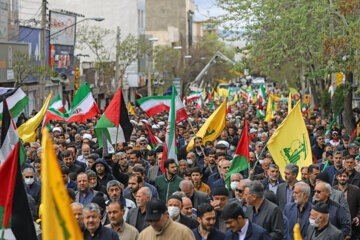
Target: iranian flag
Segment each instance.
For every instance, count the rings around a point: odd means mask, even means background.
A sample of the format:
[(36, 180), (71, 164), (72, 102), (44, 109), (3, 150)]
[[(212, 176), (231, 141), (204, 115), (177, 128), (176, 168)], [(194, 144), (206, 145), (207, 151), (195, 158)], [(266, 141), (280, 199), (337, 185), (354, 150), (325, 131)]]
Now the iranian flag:
[(21, 113), (27, 104), (29, 100), (25, 93), (19, 87), (17, 88), (0, 88), (0, 119), (2, 116), (3, 110), (3, 106), (2, 102), (6, 99), (7, 99), (7, 103), (10, 110), (11, 116), (15, 118)]
[(161, 163), (161, 169), (163, 174), (165, 172), (164, 163), (166, 159), (174, 159), (176, 163), (177, 166), (178, 164), (177, 158), (176, 139), (176, 117), (177, 113), (176, 108), (176, 101), (177, 93), (174, 85), (172, 88), (171, 102), (168, 120), (168, 124), (166, 130), (165, 142), (164, 147)]
[[(156, 114), (163, 111), (170, 111), (171, 103), (172, 99), (172, 95), (168, 95), (170, 96), (153, 96), (137, 99), (136, 101), (141, 109), (150, 117), (151, 117)], [(184, 106), (179, 96), (175, 96), (175, 106), (174, 108), (176, 112), (176, 122), (177, 124), (187, 119), (188, 117)]]
[(248, 103), (252, 104), (250, 103), (252, 103), (254, 99), (254, 95), (253, 90), (250, 90), (250, 93), (248, 95)]
[(232, 161), (225, 180), (228, 189), (231, 189), (230, 185), (231, 181), (231, 174), (236, 173), (238, 173), (248, 168), (249, 160), (249, 150), (248, 129), (248, 124), (246, 120), (245, 119), (245, 124), (240, 141), (239, 141), (234, 157)]
[(186, 100), (187, 102), (197, 100), (202, 96), (203, 92), (201, 91), (197, 92), (194, 92), (192, 93), (188, 96), (187, 96)]
[(53, 101), (49, 107), (50, 108), (56, 109), (57, 110), (63, 113), (65, 113), (65, 110), (63, 105), (62, 100), (60, 96), (60, 94), (58, 94)]
[(240, 91), (239, 91), (242, 97), (244, 98), (248, 98), (247, 90), (244, 88), (240, 88)]
[(100, 149), (104, 145), (102, 137), (105, 136), (107, 140), (112, 144), (129, 141), (133, 128), (132, 124), (131, 124), (129, 119), (127, 107), (124, 101), (122, 93), (122, 87), (117, 92), (107, 108), (95, 127), (95, 131), (98, 138)]
[(203, 109), (204, 109), (204, 103), (203, 98), (201, 95), (197, 102), (196, 108), (200, 111)]
[[(258, 96), (257, 94), (258, 102), (259, 106), (263, 107), (265, 105), (266, 101), (266, 93), (264, 87), (262, 82), (258, 91)], [(259, 107), (259, 109), (263, 109), (261, 108)]]
[(43, 126), (45, 126), (49, 120), (59, 120), (68, 122), (68, 123), (76, 121), (81, 122), (85, 122), (85, 120), (89, 119), (95, 116), (100, 112), (91, 92), (90, 88), (87, 82), (85, 82), (76, 93), (76, 94), (73, 100), (72, 107), (69, 112), (63, 113), (51, 105), (46, 113), (46, 117), (43, 123)]

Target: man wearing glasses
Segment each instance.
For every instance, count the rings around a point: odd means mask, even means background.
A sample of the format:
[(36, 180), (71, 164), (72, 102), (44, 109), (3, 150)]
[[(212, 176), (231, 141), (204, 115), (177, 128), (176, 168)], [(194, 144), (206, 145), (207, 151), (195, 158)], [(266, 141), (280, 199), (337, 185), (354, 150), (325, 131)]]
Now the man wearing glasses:
[(320, 162), (321, 164), (322, 155), (324, 151), (325, 145), (325, 139), (323, 135), (318, 135), (316, 138), (316, 144), (312, 146), (312, 152), (314, 156), (317, 160), (318, 165)]

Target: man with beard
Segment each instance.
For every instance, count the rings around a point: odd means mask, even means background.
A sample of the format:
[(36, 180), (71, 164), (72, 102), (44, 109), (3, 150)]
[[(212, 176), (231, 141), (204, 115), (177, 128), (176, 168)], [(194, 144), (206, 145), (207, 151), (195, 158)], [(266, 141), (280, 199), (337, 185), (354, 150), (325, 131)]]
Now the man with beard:
[(87, 158), (90, 154), (91, 153), (91, 149), (89, 145), (87, 144), (82, 144), (81, 151), (82, 155), (78, 156), (77, 160), (86, 164), (87, 164)]
[(287, 217), (290, 231), (289, 237), (292, 240), (294, 235), (293, 230), (296, 223), (300, 223), (300, 229), (301, 235), (304, 239), (306, 237), (307, 231), (309, 224), (309, 220), (310, 212), (313, 206), (308, 200), (310, 193), (310, 189), (309, 185), (303, 182), (299, 182), (295, 184), (293, 194), (294, 202), (288, 203), (284, 206), (283, 214)]
[(83, 234), (84, 238), (85, 239), (89, 239), (110, 240), (119, 240), (119, 238), (117, 234), (114, 230), (107, 228), (104, 227), (100, 222), (101, 215), (100, 214), (100, 209), (98, 205), (94, 203), (88, 203), (84, 208), (83, 212), (85, 229)]
[(238, 202), (232, 202), (227, 204), (224, 208), (223, 213), (223, 217), (228, 229), (226, 233), (225, 240), (239, 239), (250, 240), (270, 240), (271, 238), (269, 234), (265, 230), (265, 229), (256, 224), (251, 222), (246, 216)]
[(108, 208), (108, 217), (110, 221), (110, 224), (104, 226), (112, 229), (118, 233), (119, 239), (136, 240), (138, 239), (139, 233), (137, 229), (124, 221), (124, 216), (125, 210), (123, 205), (118, 201), (113, 201), (109, 203)]
[(297, 181), (297, 176), (299, 171), (299, 167), (295, 164), (291, 163), (287, 165), (286, 164), (284, 172), (286, 183), (283, 183), (279, 184), (276, 195), (277, 196), (278, 204), (282, 211), (286, 203), (294, 202), (293, 201), (293, 197), (292, 197), (294, 189), (294, 186)]
[(163, 201), (164, 203), (167, 202), (169, 196), (171, 196), (174, 192), (179, 190), (179, 185), (182, 180), (177, 174), (177, 167), (174, 159), (166, 159), (164, 163), (165, 173), (162, 175), (156, 177), (155, 180), (155, 187), (157, 188), (159, 196), (159, 199)]
[[(203, 175), (202, 179), (204, 183), (206, 183), (208, 179), (208, 177), (216, 171), (217, 171), (217, 163), (215, 155), (216, 157), (216, 152), (214, 149), (210, 149), (208, 148), (205, 154), (206, 154), (205, 159), (204, 157), (204, 162)], [(225, 153), (224, 156), (225, 158)]]
[(214, 188), (218, 185), (225, 185), (225, 181), (227, 173), (229, 169), (231, 162), (228, 160), (223, 160), (221, 161), (220, 170), (220, 178), (214, 182), (213, 183), (211, 187), (212, 192)]
[(358, 226), (359, 228), (360, 210), (360, 189), (356, 186), (348, 183), (349, 176), (345, 169), (342, 169), (337, 172), (336, 177), (338, 181), (338, 185), (334, 186), (334, 190), (335, 189), (341, 190), (345, 194), (349, 207), (351, 217), (352, 221), (352, 238), (355, 239), (359, 239), (359, 231)]
[(142, 184), (142, 180), (143, 181), (141, 177), (135, 174), (132, 174), (129, 176), (128, 187), (130, 191), (131, 192), (129, 192), (123, 196), (125, 196), (125, 198), (132, 200), (134, 202), (136, 202), (136, 196), (137, 192), (141, 186), (139, 185)]
[(229, 193), (227, 189), (223, 186), (221, 185), (219, 185), (215, 187), (213, 191), (213, 201), (212, 201), (209, 203), (213, 206), (216, 213), (216, 221), (215, 226), (221, 231), (225, 233), (226, 231), (226, 226), (223, 218), (222, 217), (222, 213), (225, 206), (228, 202), (229, 198)]
[(79, 173), (77, 176), (76, 180), (77, 182), (78, 190), (76, 193), (76, 202), (78, 202), (84, 205), (85, 206), (92, 201), (93, 198), (98, 192), (90, 188), (88, 175), (85, 173)]
[(249, 179), (242, 179), (237, 185), (234, 192), (235, 192), (235, 198), (229, 199), (229, 202), (236, 201), (238, 201), (242, 207), (242, 208), (245, 213), (247, 209), (247, 205), (246, 200), (243, 195), (244, 191), (244, 185), (252, 181)]
[(62, 156), (64, 164), (69, 170), (69, 175), (72, 180), (74, 180), (75, 179), (77, 174), (81, 172), (82, 172), (82, 170), (81, 166), (77, 165), (74, 161), (73, 152), (70, 150), (65, 150), (62, 152)]
[(104, 159), (100, 158), (98, 159), (97, 159), (92, 167), (92, 170), (96, 172), (98, 184), (99, 184), (106, 187), (107, 183), (111, 180), (115, 180), (114, 176), (111, 173), (110, 167), (109, 166)]
[(204, 148), (201, 136), (200, 138), (198, 135), (194, 140), (194, 147), (192, 151), (195, 154), (196, 164), (198, 166), (202, 169), (204, 168), (204, 157), (205, 157), (203, 153), (204, 149)]
[(101, 192), (105, 194), (107, 194), (106, 187), (105, 187), (102, 185), (98, 184), (97, 177), (96, 173), (95, 172), (91, 170), (87, 170), (86, 173), (88, 176), (90, 188), (97, 191)]
[(170, 196), (167, 203), (167, 207), (169, 215), (173, 221), (178, 222), (186, 226), (191, 230), (197, 227), (198, 225), (197, 221), (194, 220), (194, 219), (187, 217), (182, 214), (181, 213), (180, 209), (182, 208), (182, 199), (181, 197), (176, 195), (171, 195), (173, 196)]
[(148, 144), (148, 140), (146, 138), (142, 137), (140, 137), (136, 142), (139, 147), (142, 158), (147, 159), (147, 155), (149, 150), (147, 148)]
[(263, 180), (262, 182), (264, 186), (264, 190), (268, 190), (272, 191), (276, 194), (279, 184), (284, 182), (280, 177), (279, 171), (279, 167), (275, 164), (271, 164), (269, 167), (268, 172), (268, 177)]
[(179, 186), (181, 190), (186, 196), (187, 197), (191, 199), (192, 203), (194, 208), (196, 208), (202, 203), (209, 203), (210, 201), (209, 195), (203, 192), (194, 190), (194, 186), (192, 182), (188, 180), (184, 180), (182, 181), (181, 181)]
[(193, 229), (194, 237), (195, 235), (196, 240), (200, 240), (204, 239), (211, 240), (223, 239), (226, 235), (220, 231), (216, 228), (215, 229), (216, 216), (214, 208), (208, 203), (201, 203), (197, 209), (197, 220), (199, 224), (198, 228)]
[(329, 175), (330, 180), (330, 184), (333, 185), (335, 176), (337, 172), (341, 169), (342, 169), (342, 162), (343, 158), (342, 153), (341, 151), (337, 151), (333, 152), (333, 158), (334, 164), (330, 166), (327, 167), (324, 171), (328, 173)]

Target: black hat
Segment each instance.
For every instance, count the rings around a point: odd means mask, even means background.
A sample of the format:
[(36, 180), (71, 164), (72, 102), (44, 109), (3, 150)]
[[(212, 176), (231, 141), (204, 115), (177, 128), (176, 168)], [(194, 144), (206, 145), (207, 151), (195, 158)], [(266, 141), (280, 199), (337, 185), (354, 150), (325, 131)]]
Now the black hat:
[(229, 191), (222, 185), (217, 185), (213, 190), (213, 191), (212, 195), (215, 196), (223, 195), (225, 196), (229, 196)]
[(330, 179), (329, 174), (325, 171), (324, 171), (320, 173), (316, 176), (316, 180), (321, 180), (319, 181), (325, 182), (330, 184)]
[(146, 204), (146, 213), (145, 220), (148, 221), (158, 221), (163, 213), (167, 210), (165, 203), (164, 203), (160, 200), (153, 198)]
[(315, 204), (312, 209), (320, 213), (323, 213), (328, 214), (329, 212), (328, 205), (322, 202), (319, 202)]
[(216, 145), (216, 149), (225, 149), (228, 147), (224, 144), (221, 143)]
[(172, 199), (176, 199), (180, 201), (181, 204), (182, 202), (182, 198), (180, 196), (176, 195), (171, 195), (168, 199), (168, 200)]
[(101, 193), (100, 193), (96, 195), (95, 195), (92, 200), (91, 202), (94, 203), (98, 204), (102, 209), (106, 209), (106, 205), (105, 200)]

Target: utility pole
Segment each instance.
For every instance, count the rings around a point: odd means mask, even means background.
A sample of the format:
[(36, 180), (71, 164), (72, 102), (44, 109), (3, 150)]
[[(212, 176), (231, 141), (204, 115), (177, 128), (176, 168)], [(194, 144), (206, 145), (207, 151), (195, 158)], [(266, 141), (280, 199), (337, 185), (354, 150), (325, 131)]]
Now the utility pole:
[(116, 92), (118, 88), (122, 86), (122, 77), (120, 80), (119, 75), (119, 70), (120, 72), (119, 65), (119, 50), (120, 42), (121, 30), (119, 26), (117, 27), (116, 44), (116, 54), (115, 71), (115, 84)]
[(42, 13), (41, 26), (42, 30), (41, 41), (41, 65), (40, 84), (40, 105), (41, 107), (44, 103), (45, 83), (45, 74), (44, 74), (46, 62), (46, 22), (47, 24), (46, 13), (47, 8), (46, 5), (47, 4), (46, 0), (42, 0)]

